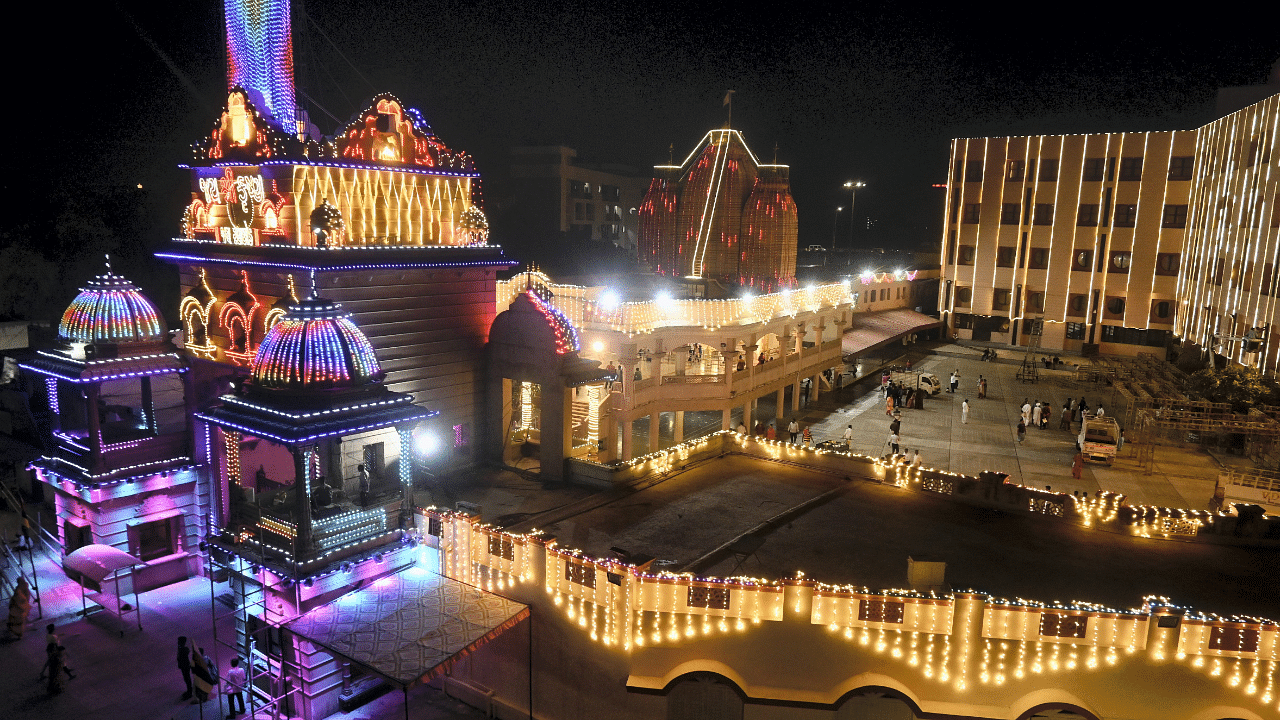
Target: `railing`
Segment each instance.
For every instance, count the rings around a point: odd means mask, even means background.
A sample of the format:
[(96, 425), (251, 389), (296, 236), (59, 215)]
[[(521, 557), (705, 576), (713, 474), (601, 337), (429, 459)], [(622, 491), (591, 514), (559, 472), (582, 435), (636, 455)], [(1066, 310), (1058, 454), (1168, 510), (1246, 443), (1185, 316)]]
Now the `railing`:
[(1225, 470), (1219, 473), (1218, 485), (1226, 485), (1250, 488), (1271, 492), (1280, 492), (1280, 471), (1251, 469), (1242, 471), (1234, 470)]
[(672, 376), (664, 376), (662, 379), (662, 384), (703, 384), (724, 383), (723, 375), (674, 375)]

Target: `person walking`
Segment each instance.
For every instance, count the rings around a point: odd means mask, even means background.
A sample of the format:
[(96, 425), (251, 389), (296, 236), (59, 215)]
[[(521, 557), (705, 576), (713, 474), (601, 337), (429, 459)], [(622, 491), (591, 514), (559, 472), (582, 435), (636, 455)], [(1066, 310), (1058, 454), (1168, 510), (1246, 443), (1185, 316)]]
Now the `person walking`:
[(191, 657), (190, 648), (187, 646), (188, 638), (184, 636), (180, 636), (177, 640), (178, 647), (177, 654), (177, 666), (182, 674), (186, 689), (181, 699), (184, 700), (190, 699), (193, 695), (193, 686), (191, 674)]
[(954, 393), (957, 387), (958, 383), (958, 369), (950, 375), (949, 388), (949, 393)]
[(1042, 409), (1041, 403), (1037, 400), (1031, 410), (1031, 420), (1030, 425), (1038, 427), (1040, 424)]
[(969, 412), (969, 405), (966, 397), (962, 403), (961, 409), (962, 419), (962, 424), (967, 424), (967, 420)]
[(847, 427), (843, 433), (842, 438), (847, 447), (848, 445), (850, 448), (853, 436), (853, 431), (851, 423)]
[(192, 654), (191, 672), (193, 680), (195, 700), (191, 704), (202, 704), (209, 699), (217, 683), (204, 656), (203, 650)]
[(1020, 418), (1020, 420), (1017, 426), (1017, 439), (1020, 444), (1024, 441), (1026, 432), (1026, 424)]
[(65, 647), (58, 645), (52, 645), (48, 651), (48, 661), (49, 672), (47, 688), (48, 695), (55, 695), (61, 693), (65, 688), (66, 680), (63, 676), (66, 658)]
[(797, 443), (800, 428), (798, 423), (793, 417), (788, 426), (788, 431), (790, 438), (790, 443), (794, 445)]
[(810, 426), (804, 426), (802, 433), (802, 443), (805, 448), (813, 448), (813, 440)]
[(1073, 459), (1072, 472), (1074, 479), (1081, 479), (1084, 460), (1082, 452), (1078, 451)]
[(888, 444), (893, 455), (897, 455), (899, 451), (899, 446), (900, 436), (895, 432), (892, 431), (888, 439)]
[[(240, 666), (240, 657), (233, 657), (230, 662), (230, 668), (227, 673), (226, 679), (228, 686), (226, 692), (228, 707), (228, 716), (229, 720), (234, 718), (238, 715), (246, 712), (243, 693), (245, 689), (246, 675), (245, 669)], [(238, 702), (239, 708), (238, 712), (235, 707)]]
[(892, 415), (894, 410), (894, 398), (891, 393), (886, 395), (886, 415)]
[[(42, 669), (39, 678), (44, 679), (47, 673), (53, 670), (54, 658), (58, 648), (61, 646), (60, 640), (56, 633), (56, 626), (51, 623), (46, 626), (46, 635), (45, 640), (47, 657), (45, 666)], [(75, 672), (67, 666), (65, 653), (64, 651), (61, 667), (68, 677), (68, 679), (75, 679)]]
[(1071, 400), (1069, 397), (1064, 403), (1062, 410), (1062, 415), (1060, 419), (1059, 428), (1061, 430), (1070, 430), (1071, 416)]
[(765, 436), (768, 441), (774, 441), (776, 438), (776, 429), (775, 424), (771, 422), (768, 426), (766, 430)]
[(1024, 426), (1030, 423), (1030, 418), (1031, 406), (1028, 399), (1024, 397), (1024, 402), (1021, 407), (1021, 422)]

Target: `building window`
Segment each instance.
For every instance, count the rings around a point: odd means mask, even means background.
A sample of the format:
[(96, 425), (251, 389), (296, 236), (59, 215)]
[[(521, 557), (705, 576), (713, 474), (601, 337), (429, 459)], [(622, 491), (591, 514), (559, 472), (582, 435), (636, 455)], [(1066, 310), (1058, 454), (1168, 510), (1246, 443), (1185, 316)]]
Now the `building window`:
[(700, 586), (690, 586), (687, 590), (686, 606), (692, 608), (704, 608), (724, 610), (729, 610), (731, 606), (730, 587)]
[(175, 542), (177, 535), (174, 521), (181, 518), (165, 518), (157, 521), (140, 523), (129, 527), (129, 539), (135, 555), (145, 562), (177, 553)]
[(982, 180), (983, 164), (981, 160), (972, 160), (967, 162), (966, 167), (966, 173), (965, 180), (968, 182), (977, 182)]
[(970, 266), (974, 264), (975, 254), (975, 248), (971, 245), (960, 245), (959, 252), (958, 264)]
[(1092, 250), (1086, 249), (1074, 250), (1072, 261), (1072, 269), (1076, 271), (1092, 271)]
[(1127, 273), (1129, 269), (1131, 261), (1131, 252), (1127, 251), (1112, 251), (1110, 261), (1110, 272)]
[(1039, 175), (1040, 182), (1053, 182), (1057, 181), (1059, 161), (1055, 158), (1041, 159)]
[(1071, 295), (1067, 307), (1067, 315), (1075, 317), (1084, 317), (1088, 306), (1087, 294), (1076, 293)]
[(595, 206), (588, 202), (585, 206), (585, 221), (591, 222), (595, 220)]
[(600, 196), (602, 200), (614, 202), (620, 201), (620, 188), (615, 186), (602, 185), (600, 189)]
[(1216, 286), (1221, 286), (1222, 284), (1225, 263), (1224, 258), (1217, 258), (1214, 273), (1214, 277), (1213, 281)]
[(1019, 225), (1020, 206), (1016, 203), (1002, 203), (1001, 220), (1001, 224), (1008, 225)]
[(1049, 258), (1049, 252), (1048, 248), (1032, 248), (1030, 252), (1029, 265), (1030, 269), (1047, 269)]
[(998, 288), (993, 291), (993, 310), (1009, 310), (1011, 295), (1010, 290)]
[(1188, 205), (1177, 205), (1165, 204), (1163, 214), (1162, 227), (1167, 228), (1186, 228)]
[(1085, 337), (1085, 324), (1070, 322), (1066, 323), (1065, 334), (1066, 339), (1071, 340), (1083, 340)]
[(570, 180), (570, 194), (572, 197), (589, 199), (592, 197), (591, 186), (589, 183)]
[(604, 208), (604, 220), (616, 222), (621, 220), (621, 208), (617, 205), (606, 205)]
[(1261, 280), (1261, 284), (1259, 288), (1259, 293), (1268, 296), (1272, 294), (1273, 270), (1273, 264), (1267, 263), (1264, 267), (1264, 271)]
[(384, 449), (384, 443), (379, 442), (363, 446), (362, 456), (364, 465), (370, 476), (371, 480), (377, 481), (382, 479), (385, 467), (384, 460), (385, 456)]
[(1028, 291), (1027, 296), (1027, 307), (1027, 312), (1044, 313), (1044, 293), (1037, 291)]
[(1152, 318), (1156, 320), (1168, 320), (1171, 316), (1172, 310), (1171, 303), (1166, 300), (1157, 300), (1152, 302)]
[(1134, 227), (1136, 220), (1136, 216), (1137, 208), (1136, 204), (1117, 204), (1115, 207), (1114, 226), (1119, 227)]
[(1005, 179), (1009, 181), (1019, 181), (1023, 180), (1026, 166), (1025, 161), (1021, 160), (1008, 160), (1006, 164), (1006, 172)]
[(1121, 297), (1107, 297), (1105, 309), (1108, 316), (1123, 316), (1126, 306), (1125, 298)]
[(1194, 161), (1193, 156), (1180, 156), (1171, 158), (1169, 167), (1168, 180), (1173, 181), (1184, 181), (1192, 179), (1192, 172)]
[(1104, 177), (1104, 171), (1106, 163), (1106, 158), (1087, 158), (1084, 163), (1083, 172), (1083, 181), (1102, 181)]
[(1143, 162), (1143, 157), (1129, 157), (1121, 158), (1120, 167), (1120, 181), (1140, 181), (1142, 172)]
[(1100, 205), (1096, 204), (1081, 204), (1078, 209), (1077, 226), (1098, 226)]
[(1034, 221), (1034, 225), (1051, 225), (1053, 220), (1053, 212), (1054, 208), (1053, 204), (1046, 203), (1035, 204)]
[(962, 222), (966, 224), (977, 224), (979, 221), (981, 206), (979, 203), (966, 203), (964, 207)]
[(997, 253), (997, 267), (1013, 267), (1015, 261), (1016, 249), (1012, 247), (1003, 246), (998, 248)]
[(971, 287), (963, 286), (956, 286), (956, 306), (966, 308), (970, 307), (972, 296), (972, 291)]
[(1180, 262), (1180, 255), (1177, 253), (1158, 253), (1156, 260), (1156, 275), (1171, 276), (1175, 276), (1178, 274)]
[[(973, 329), (974, 324), (972, 315), (967, 313), (957, 313), (953, 316), (954, 322), (954, 327), (957, 329)], [(871, 423), (877, 422), (873, 417)]]

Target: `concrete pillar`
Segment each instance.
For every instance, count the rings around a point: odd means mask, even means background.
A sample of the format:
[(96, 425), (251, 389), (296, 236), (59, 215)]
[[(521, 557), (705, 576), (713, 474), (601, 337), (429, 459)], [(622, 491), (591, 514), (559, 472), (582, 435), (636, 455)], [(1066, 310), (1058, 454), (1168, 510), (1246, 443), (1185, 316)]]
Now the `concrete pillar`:
[(731, 416), (732, 410), (730, 408), (722, 411), (722, 430), (731, 430)]
[(745, 426), (749, 435), (753, 428), (754, 410), (755, 400), (747, 400), (743, 406), (743, 418), (742, 422)]
[(798, 413), (800, 409), (801, 387), (800, 376), (797, 374), (793, 382), (792, 407), (792, 413)]
[(985, 596), (969, 593), (955, 593), (954, 598), (954, 621), (951, 639), (953, 656), (953, 666), (950, 670), (953, 684), (961, 692), (980, 683), (976, 673), (978, 659), (981, 655), (981, 641), (982, 625), (986, 602)]
[(620, 419), (622, 446), (621, 451), (622, 455), (620, 459), (625, 462), (633, 459), (633, 440), (632, 436), (633, 424), (632, 419), (628, 416), (623, 415)]
[(565, 427), (572, 423), (572, 389), (564, 387), (560, 380), (556, 379), (550, 382), (541, 382), (541, 418), (539, 455), (540, 463), (540, 474), (550, 479), (558, 480), (563, 478), (565, 459), (571, 455), (572, 435), (571, 428)]
[(674, 430), (673, 434), (675, 443), (681, 443), (684, 439), (684, 411), (675, 411), (674, 416)]
[(811, 378), (810, 385), (810, 391), (809, 402), (816, 402), (819, 396), (820, 388), (821, 373), (817, 373)]
[(686, 374), (688, 357), (688, 348), (676, 349), (675, 366), (675, 374), (678, 376), (682, 376)]
[(1154, 605), (1149, 608), (1151, 614), (1148, 622), (1146, 650), (1151, 660), (1158, 662), (1170, 660), (1176, 656), (1180, 631), (1183, 610), (1158, 605)]
[[(784, 417), (785, 387), (777, 389), (776, 397), (775, 410), (776, 420), (780, 420)], [(782, 430), (780, 422), (778, 425), (778, 431)]]
[(660, 413), (656, 411), (650, 413), (649, 418), (649, 441), (648, 446), (651, 453), (659, 450), (659, 429)]

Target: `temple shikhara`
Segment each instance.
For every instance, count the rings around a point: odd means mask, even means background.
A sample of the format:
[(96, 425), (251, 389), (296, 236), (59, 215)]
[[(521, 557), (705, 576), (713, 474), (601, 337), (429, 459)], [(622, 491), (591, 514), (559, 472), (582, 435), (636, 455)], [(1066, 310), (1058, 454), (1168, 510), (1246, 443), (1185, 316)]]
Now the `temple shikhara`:
[[(32, 466), (55, 500), (64, 553), (104, 546), (125, 557), (138, 592), (201, 575), (214, 584), (218, 652), (243, 659), (257, 716), (318, 719), (356, 708), (390, 686), (410, 702), (413, 687), (432, 682), (496, 718), (1043, 718), (1198, 720), (1276, 717), (1280, 627), (1267, 619), (1203, 614), (1154, 596), (1127, 610), (1081, 601), (1010, 600), (938, 586), (888, 590), (829, 584), (810, 578), (703, 577), (642, 558), (595, 558), (542, 531), (488, 524), (474, 508), (421, 507), (415, 497), (438, 473), (494, 463), (550, 483), (571, 480), (616, 487), (694, 461), (725, 456), (818, 463), (835, 475), (860, 474), (896, 488), (998, 499), (1047, 515), (1082, 517), (1129, 536), (1233, 532), (1238, 520), (1076, 498), (847, 452), (804, 450), (734, 431), (784, 422), (840, 383), (846, 360), (938, 328), (940, 320), (923, 314), (937, 269), (880, 269), (825, 283), (796, 280), (797, 214), (785, 165), (762, 163), (736, 129), (712, 129), (681, 164), (659, 165), (642, 207), (639, 258), (652, 272), (632, 282), (562, 282), (534, 268), (519, 270), (489, 233), (479, 170), (470, 155), (445, 143), (408, 99), (379, 92), (349, 124), (321, 132), (297, 106), (289, 0), (225, 0), (229, 81), (224, 106), (180, 166), (191, 196), (161, 257), (181, 279), (179, 297), (149, 298), (109, 265), (86, 285), (61, 318), (57, 346), (21, 364), (42, 381), (56, 444)], [(973, 195), (1034, 150), (1001, 140), (998, 167), (975, 179), (994, 141), (961, 141), (953, 150), (953, 205), (965, 213), (951, 230), (943, 304), (952, 327), (980, 332), (974, 313), (1019, 319), (1026, 311), (1008, 308), (1008, 276), (1053, 277), (1037, 270), (1040, 227), (1031, 228), (1030, 267), (1002, 270), (1003, 234), (989, 229), (1001, 208)], [(1064, 321), (1062, 343), (1084, 332), (1082, 313), (1110, 312), (1117, 247), (1133, 253), (1130, 275), (1161, 275), (1172, 238), (1146, 248), (1127, 231), (1043, 257), (1061, 286), (1036, 285), (1044, 313)], [(1227, 234), (1195, 229), (1194, 309), (1183, 302), (1177, 322), (1203, 335), (1266, 320), (1219, 323)], [(1129, 289), (1130, 316), (1161, 326), (1168, 280), (1154, 294)], [(1227, 283), (1273, 272), (1262, 256), (1226, 270)], [(1175, 207), (1201, 202), (1177, 185), (1163, 196)], [(1158, 162), (1193, 151), (1172, 136)], [(1040, 202), (1016, 220), (1039, 226)], [(1096, 252), (1079, 271), (1066, 271), (1080, 252)]]

